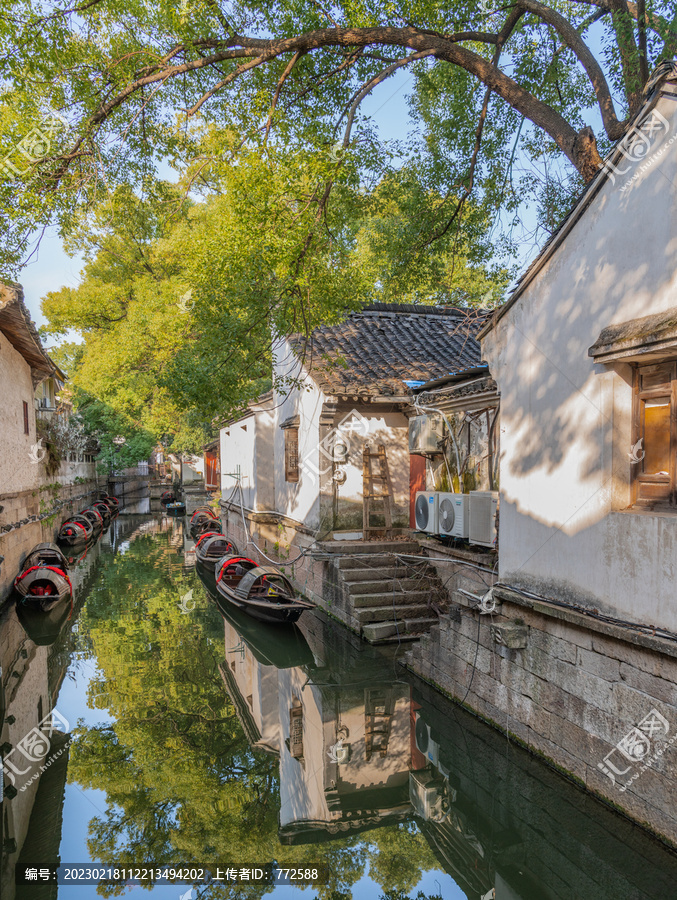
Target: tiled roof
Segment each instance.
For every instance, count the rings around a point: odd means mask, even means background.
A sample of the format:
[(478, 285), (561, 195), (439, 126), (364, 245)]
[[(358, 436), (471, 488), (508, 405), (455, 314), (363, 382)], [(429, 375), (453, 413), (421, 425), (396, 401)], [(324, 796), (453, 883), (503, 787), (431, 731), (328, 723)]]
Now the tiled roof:
[(0, 284), (0, 330), (17, 351), (21, 354), (31, 369), (34, 387), (47, 377), (54, 376), (63, 382), (67, 378), (46, 353), (37, 330), (24, 303), (23, 287), (17, 284)]
[(407, 304), (373, 304), (351, 315), (342, 324), (317, 328), (307, 340), (297, 335), (291, 341), (295, 353), (326, 394), (339, 395), (401, 395), (409, 392), (406, 382), (426, 382), (463, 369), (477, 366), (481, 360), (481, 350), (475, 336), (486, 319), (487, 313), (481, 310), (467, 310)]

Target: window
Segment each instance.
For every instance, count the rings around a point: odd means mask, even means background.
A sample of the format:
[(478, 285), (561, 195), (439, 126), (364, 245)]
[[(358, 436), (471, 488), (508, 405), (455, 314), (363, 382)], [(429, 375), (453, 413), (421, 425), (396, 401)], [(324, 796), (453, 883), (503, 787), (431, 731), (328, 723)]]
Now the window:
[(285, 480), (288, 482), (298, 482), (299, 478), (298, 455), (298, 427), (289, 427), (284, 430), (285, 438)]
[(29, 435), (29, 422), (28, 403), (25, 401), (23, 401), (23, 408), (24, 430), (24, 434)]
[(637, 505), (655, 508), (677, 508), (677, 360), (639, 367), (635, 371), (633, 417), (633, 448), (632, 457), (638, 461), (632, 463), (633, 475), (633, 499)]

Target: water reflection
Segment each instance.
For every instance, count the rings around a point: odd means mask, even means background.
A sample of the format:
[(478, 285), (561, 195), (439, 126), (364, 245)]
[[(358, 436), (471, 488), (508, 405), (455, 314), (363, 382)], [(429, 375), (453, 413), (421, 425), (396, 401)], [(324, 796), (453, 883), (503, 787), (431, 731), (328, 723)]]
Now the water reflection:
[[(4, 836), (15, 842), (3, 856), (2, 896), (13, 900), (13, 864), (54, 862), (58, 853), (68, 862), (86, 862), (81, 849), (74, 860), (75, 805), (62, 802), (69, 787), (88, 798), (86, 857), (106, 865), (270, 862), (299, 865), (328, 864), (332, 880), (307, 895), (324, 899), (428, 897), (519, 900), (587, 898), (667, 898), (674, 893), (676, 858), (650, 837), (418, 681), (405, 675), (394, 654), (364, 645), (348, 631), (320, 614), (304, 614), (295, 628), (265, 627), (237, 612), (219, 608), (185, 559), (192, 549), (181, 520), (119, 518), (109, 536), (78, 565), (74, 616), (39, 622), (8, 608), (3, 614), (2, 655), (8, 718), (2, 738), (14, 744), (56, 705), (69, 721), (74, 742), (47, 774), (3, 803)], [(252, 885), (237, 894), (251, 897), (284, 890)], [(231, 896), (224, 887), (201, 889), (203, 898)], [(155, 888), (152, 893), (177, 899), (178, 889)], [(39, 897), (36, 886), (26, 896)]]

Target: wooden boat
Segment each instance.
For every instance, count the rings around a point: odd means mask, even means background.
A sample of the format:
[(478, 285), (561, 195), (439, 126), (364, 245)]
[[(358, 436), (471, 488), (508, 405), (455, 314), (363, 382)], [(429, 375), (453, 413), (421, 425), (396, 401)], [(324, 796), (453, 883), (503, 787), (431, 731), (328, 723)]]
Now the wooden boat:
[(239, 552), (235, 544), (219, 532), (209, 531), (203, 534), (197, 541), (195, 547), (196, 564), (203, 567), (213, 572), (217, 562), (227, 556), (233, 556), (238, 554)]
[(298, 598), (289, 580), (277, 568), (270, 566), (260, 566), (253, 560), (240, 556), (228, 556), (218, 562), (215, 567), (216, 577), (216, 588), (219, 595), (235, 607), (247, 613), (258, 621), (275, 624), (294, 623), (305, 610), (314, 608), (313, 604)]
[(162, 493), (160, 497), (160, 502), (163, 507), (166, 507), (170, 503), (176, 502), (177, 498), (172, 490), (167, 490)]
[(99, 512), (103, 520), (103, 526), (104, 528), (108, 527), (113, 516), (111, 509), (103, 500), (98, 500), (91, 503), (91, 508)]
[(57, 545), (50, 543), (42, 543), (37, 545), (26, 558), (22, 570), (13, 583), (22, 603), (34, 605), (46, 611), (53, 607), (62, 600), (73, 595), (72, 586), (67, 574), (67, 566), (65, 557)]
[(79, 515), (88, 519), (92, 526), (95, 538), (97, 537), (102, 533), (104, 526), (104, 521), (100, 512), (92, 508), (88, 508), (80, 511)]
[(203, 514), (208, 516), (213, 519), (217, 519), (218, 517), (212, 508), (208, 506), (200, 506), (195, 509), (191, 516), (191, 523), (199, 516)]
[(166, 505), (166, 511), (169, 516), (180, 517), (186, 515), (186, 508), (185, 503), (181, 502), (171, 502)]
[(202, 518), (199, 518), (190, 524), (190, 534), (195, 541), (201, 536), (208, 533), (222, 534), (222, 525), (219, 519), (213, 519), (206, 517)]
[(97, 501), (95, 502), (104, 502), (109, 509), (112, 517), (118, 516), (120, 504), (119, 499), (111, 495), (101, 492)]
[(92, 540), (94, 534), (92, 526), (89, 520), (85, 517), (79, 515), (75, 515), (63, 523), (59, 531), (58, 540), (71, 546)]

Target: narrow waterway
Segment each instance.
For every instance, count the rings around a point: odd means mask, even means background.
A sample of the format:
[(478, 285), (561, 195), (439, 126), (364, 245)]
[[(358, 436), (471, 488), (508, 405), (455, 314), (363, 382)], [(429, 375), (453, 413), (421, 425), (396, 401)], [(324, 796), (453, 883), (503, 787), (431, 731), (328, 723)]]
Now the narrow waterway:
[[(219, 607), (199, 572), (183, 520), (122, 515), (87, 553), (72, 563), (75, 602), (41, 614), (8, 602), (0, 616), (4, 704), (4, 772), (2, 900), (64, 900), (126, 895), (164, 898), (305, 897), (325, 900), (430, 898), (486, 900), (626, 900), (675, 897), (677, 858), (662, 844), (412, 676), (397, 662), (398, 648), (377, 651), (319, 613), (305, 612), (296, 628), (275, 629)], [(76, 883), (80, 872), (64, 884), (66, 869), (114, 871), (127, 885)], [(48, 719), (47, 745), (25, 739)], [(170, 869), (189, 872), (180, 883), (157, 883)], [(31, 884), (15, 885), (15, 869), (38, 872)], [(60, 885), (41, 881), (47, 868), (59, 863)], [(267, 883), (251, 883), (251, 870), (266, 872)]]

